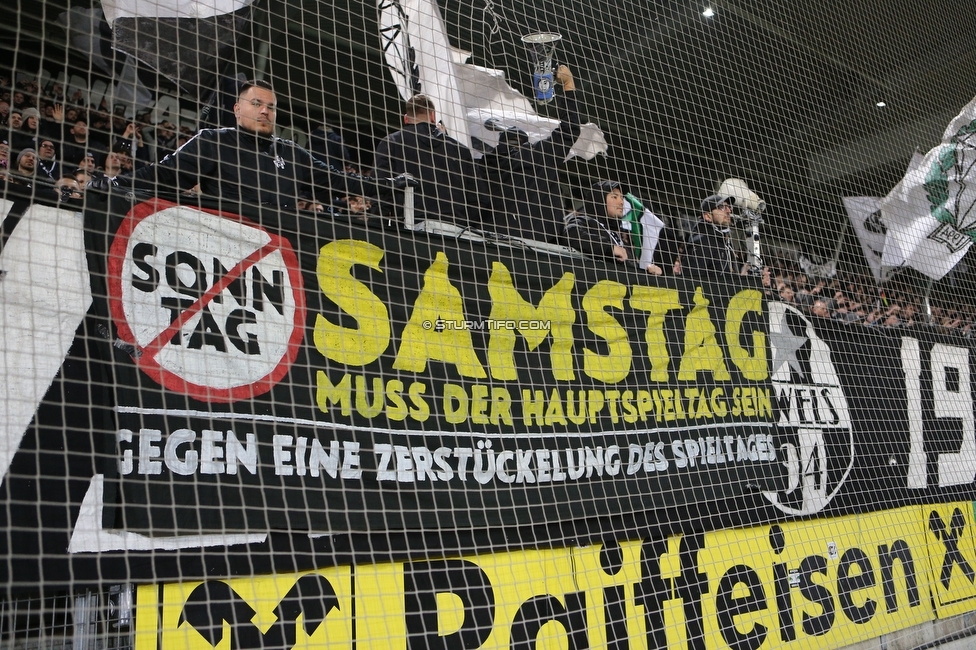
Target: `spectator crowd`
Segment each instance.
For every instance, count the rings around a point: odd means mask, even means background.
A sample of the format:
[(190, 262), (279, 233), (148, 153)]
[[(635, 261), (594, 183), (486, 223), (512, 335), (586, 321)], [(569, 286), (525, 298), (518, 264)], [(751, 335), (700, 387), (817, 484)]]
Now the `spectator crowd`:
[[(401, 209), (395, 192), (376, 180), (407, 174), (419, 180), (416, 207), (419, 219), (436, 219), (496, 234), (570, 246), (590, 256), (614, 262), (634, 264), (652, 274), (686, 275), (731, 273), (758, 274), (731, 246), (729, 215), (735, 200), (715, 194), (702, 201), (702, 219), (688, 238), (681, 237), (617, 181), (601, 180), (582, 192), (586, 198), (582, 209), (564, 209), (557, 171), (581, 131), (575, 80), (567, 67), (561, 65), (555, 79), (563, 91), (557, 101), (561, 124), (549, 138), (533, 143), (522, 130), (498, 127), (498, 145), (474, 144), (484, 154), (479, 160), (450, 136), (438, 120), (435, 105), (425, 96), (416, 96), (405, 105), (404, 128), (382, 139), (376, 146), (375, 169), (359, 169), (340, 135), (325, 125), (318, 125), (308, 136), (311, 163), (327, 171), (330, 195), (316, 194), (313, 188), (295, 189), (293, 202), (281, 201), (280, 206), (345, 215), (366, 222), (396, 218)], [(85, 93), (77, 90), (67, 97), (64, 85), (0, 75), (0, 186), (5, 194), (79, 205), (88, 187), (102, 187), (118, 178), (149, 179), (155, 182), (184, 145), (205, 135), (168, 118), (152, 124), (150, 110), (129, 119), (105, 104), (85, 106)], [(869, 327), (906, 327), (922, 321), (971, 337), (976, 317), (974, 306), (958, 304), (935, 305), (925, 314), (923, 298), (907, 287), (886, 295), (869, 278), (840, 273), (829, 279), (810, 277), (793, 260), (768, 256), (762, 275), (768, 298), (790, 304), (810, 317)], [(239, 98), (238, 130), (251, 131), (241, 119), (266, 132), (280, 170), (279, 139), (274, 138), (274, 90), (260, 86)], [(170, 175), (183, 193), (207, 194), (207, 179), (194, 185)], [(292, 152), (289, 161), (301, 160), (300, 154)]]
[(927, 322), (945, 331), (954, 331), (968, 338), (975, 335), (976, 307), (959, 301), (932, 299), (930, 307), (931, 313), (927, 315), (924, 308), (925, 299), (920, 292), (907, 285), (880, 291), (872, 278), (840, 272), (833, 278), (817, 278), (807, 275), (796, 262), (786, 259), (767, 257), (770, 285), (767, 291), (770, 298), (792, 305), (814, 319), (830, 319), (841, 323), (874, 327), (907, 327)]
[(89, 181), (98, 177), (123, 174), (155, 161), (174, 151), (193, 136), (194, 131), (185, 125), (179, 127), (168, 119), (150, 125), (148, 110), (128, 120), (121, 112), (109, 110), (103, 99), (99, 106), (85, 106), (85, 93), (79, 90), (66, 97), (65, 86), (56, 82), (41, 86), (36, 79), (22, 79), (14, 83), (11, 75), (0, 74), (0, 178), (7, 192), (46, 199), (80, 200)]

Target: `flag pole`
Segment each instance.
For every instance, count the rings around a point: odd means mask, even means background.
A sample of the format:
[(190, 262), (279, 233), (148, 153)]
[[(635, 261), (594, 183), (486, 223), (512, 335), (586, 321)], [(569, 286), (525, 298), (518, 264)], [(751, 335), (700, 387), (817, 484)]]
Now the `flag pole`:
[(849, 220), (844, 222), (843, 223), (841, 232), (832, 258), (835, 269), (838, 268), (839, 258), (849, 226)]
[(932, 278), (926, 276), (926, 285), (923, 298), (923, 302), (925, 317), (925, 321), (928, 325), (932, 323), (932, 312), (930, 300), (930, 296), (935, 282)]

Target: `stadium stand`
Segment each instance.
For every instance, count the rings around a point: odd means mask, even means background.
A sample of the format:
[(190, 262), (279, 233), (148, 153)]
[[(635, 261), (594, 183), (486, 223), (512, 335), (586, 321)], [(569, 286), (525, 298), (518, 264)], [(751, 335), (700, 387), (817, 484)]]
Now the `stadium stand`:
[[(976, 350), (976, 194), (976, 16), (961, 5), (898, 0), (882, 16), (871, 1), (590, 3), (262, 0), (211, 3), (43, 0), (10, 8), (0, 38), (0, 648), (688, 648), (918, 648), (965, 643), (976, 630), (976, 416), (971, 368)], [(696, 272), (702, 231), (731, 272)], [(718, 206), (731, 222), (702, 217)]]

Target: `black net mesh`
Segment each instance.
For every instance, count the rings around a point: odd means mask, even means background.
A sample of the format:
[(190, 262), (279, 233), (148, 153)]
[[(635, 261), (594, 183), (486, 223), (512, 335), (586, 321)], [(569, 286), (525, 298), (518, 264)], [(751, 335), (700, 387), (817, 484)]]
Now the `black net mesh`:
[(976, 235), (976, 14), (958, 2), (652, 3), (380, 0), (378, 4), (284, 0), (17, 0), (0, 26), (0, 645), (12, 648), (758, 648), (916, 647), (966, 634), (976, 605), (976, 431), (971, 374), (976, 303), (969, 250)]

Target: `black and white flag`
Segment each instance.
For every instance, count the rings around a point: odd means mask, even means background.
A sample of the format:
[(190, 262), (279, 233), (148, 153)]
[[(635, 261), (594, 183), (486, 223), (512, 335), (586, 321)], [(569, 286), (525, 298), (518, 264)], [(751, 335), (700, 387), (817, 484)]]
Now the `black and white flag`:
[(113, 32), (115, 48), (140, 60), (176, 83), (186, 92), (202, 100), (213, 91), (227, 53), (232, 49), (239, 35), (245, 31), (252, 0), (102, 0), (102, 7), (105, 17)]
[[(511, 87), (506, 80), (504, 71), (466, 63), (470, 54), (451, 46), (438, 5), (430, 0), (378, 0), (381, 42), (388, 68), (401, 96), (405, 100), (417, 93), (424, 93), (433, 100), (438, 117), (451, 137), (469, 147), (474, 136), (492, 148), (498, 144), (499, 130), (515, 126), (528, 134), (530, 143), (545, 140), (559, 125), (559, 121), (538, 115), (533, 108), (533, 102)], [(568, 157), (579, 156), (587, 160), (607, 151), (607, 145), (603, 132), (595, 123), (582, 124), (581, 134)]]
[(864, 258), (877, 282), (880, 283), (886, 279), (886, 274), (882, 264), (887, 228), (882, 220), (881, 205), (882, 201), (881, 197), (861, 197), (844, 197), (843, 202), (852, 225), (860, 243)]

